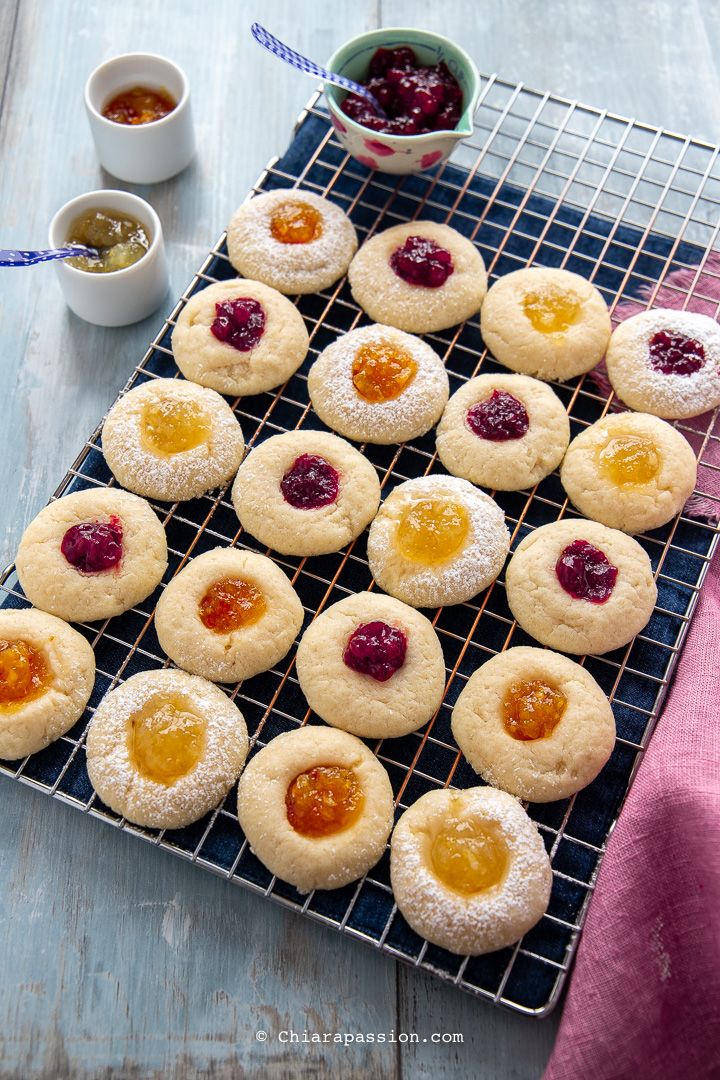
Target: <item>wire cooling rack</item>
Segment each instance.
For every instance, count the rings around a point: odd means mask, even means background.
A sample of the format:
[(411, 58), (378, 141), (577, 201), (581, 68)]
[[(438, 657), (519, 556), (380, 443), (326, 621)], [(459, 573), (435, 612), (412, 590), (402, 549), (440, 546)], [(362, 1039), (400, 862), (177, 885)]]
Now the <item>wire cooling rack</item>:
[[(530, 263), (567, 267), (594, 281), (612, 308), (645, 285), (650, 305), (671, 271), (686, 268), (689, 284), (681, 288), (683, 307), (699, 296), (698, 282), (719, 271), (709, 258), (720, 228), (720, 170), (716, 147), (493, 77), (484, 77), (474, 133), (453, 160), (431, 174), (396, 179), (370, 172), (342, 152), (316, 94), (299, 120), (287, 154), (268, 163), (253, 191), (299, 186), (330, 197), (349, 213), (363, 239), (377, 230), (420, 216), (448, 222), (479, 245), (492, 278)], [(414, 965), (424, 968), (465, 990), (527, 1014), (545, 1015), (558, 999), (576, 945), (605, 845), (666, 693), (719, 533), (709, 521), (682, 517), (640, 539), (657, 574), (658, 604), (646, 630), (622, 651), (583, 660), (612, 701), (618, 732), (616, 750), (596, 782), (570, 800), (529, 807), (552, 859), (554, 882), (548, 913), (515, 947), (477, 958), (457, 957), (418, 938), (397, 911), (390, 889), (387, 854), (365, 879), (340, 890), (302, 895), (267, 871), (251, 853), (236, 820), (234, 791), (218, 810), (185, 830), (156, 832), (125, 823), (98, 801), (87, 778), (84, 741), (87, 724), (103, 694), (133, 673), (167, 664), (153, 630), (152, 613), (161, 588), (143, 604), (112, 621), (79, 627), (95, 648), (99, 675), (86, 715), (64, 738), (24, 761), (0, 764), (2, 772)], [(533, 643), (511, 619), (501, 578), (475, 601), (430, 613), (444, 649), (449, 683), (440, 713), (424, 730), (399, 739), (370, 743), (390, 775), (399, 813), (426, 791), (448, 785), (464, 788), (479, 782), (453, 742), (449, 721), (453, 703), (475, 667), (509, 645)], [(233, 402), (250, 446), (279, 431), (321, 426), (309, 406), (306, 372), (320, 350), (338, 335), (366, 321), (342, 281), (334, 289), (298, 300), (312, 337), (308, 361), (280, 391)], [(191, 557), (219, 545), (234, 544), (262, 550), (239, 526), (225, 489), (188, 503), (155, 506), (167, 530), (171, 560), (165, 582)], [(317, 719), (310, 715), (296, 681), (292, 653), (280, 666), (228, 691), (241, 707), (258, 748), (279, 733)], [(319, 610), (371, 583), (363, 537), (339, 553), (310, 559), (275, 558), (290, 576), (304, 603), (307, 624)], [(170, 346), (171, 327), (188, 297), (209, 283), (233, 277), (223, 237), (217, 242), (130, 379), (126, 389), (149, 379), (177, 375)], [(516, 544), (533, 528), (571, 513), (556, 473), (528, 492), (498, 494)], [(468, 324), (427, 338), (446, 361), (453, 391), (476, 372), (500, 370), (484, 350), (475, 318)], [(401, 480), (438, 470), (432, 433), (405, 446), (364, 448), (387, 492)], [(570, 414), (573, 436), (606, 412), (612, 402), (588, 376), (554, 387)], [(114, 483), (103, 460), (98, 427), (55, 493)], [(700, 489), (707, 488), (718, 438), (706, 416), (679, 425), (698, 454)], [(12, 567), (2, 579), (3, 606), (26, 606)]]

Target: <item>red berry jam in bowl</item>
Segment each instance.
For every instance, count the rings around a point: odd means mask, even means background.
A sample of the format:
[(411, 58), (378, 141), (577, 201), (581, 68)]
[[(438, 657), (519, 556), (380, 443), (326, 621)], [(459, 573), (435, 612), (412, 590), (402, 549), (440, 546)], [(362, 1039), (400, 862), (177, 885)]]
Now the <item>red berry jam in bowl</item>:
[(599, 604), (604, 603), (610, 598), (617, 579), (618, 570), (601, 550), (584, 540), (579, 539), (574, 541), (563, 550), (556, 564), (556, 574), (561, 587), (575, 599), (580, 599)]
[(346, 115), (364, 127), (380, 132), (397, 135), (413, 135), (442, 130), (453, 130), (459, 122), (463, 107), (463, 95), (459, 84), (444, 62), (422, 67), (411, 47), (403, 46), (390, 49), (378, 48), (371, 59), (367, 79), (359, 81), (371, 91), (388, 117), (383, 119), (367, 100), (350, 93), (339, 106)]
[(390, 257), (389, 263), (394, 273), (403, 280), (412, 285), (430, 288), (440, 288), (454, 271), (454, 266), (451, 253), (437, 244), (433, 240), (420, 236), (409, 236), (401, 247), (397, 248)]
[(209, 329), (216, 339), (231, 346), (239, 351), (246, 352), (255, 348), (262, 337), (265, 327), (266, 317), (264, 309), (258, 301), (252, 298), (242, 297), (223, 301), (215, 304), (216, 316)]
[(404, 664), (407, 648), (407, 638), (400, 629), (380, 621), (373, 621), (358, 627), (349, 638), (343, 655), (343, 662), (354, 671), (368, 675), (380, 682), (387, 682)]
[(529, 417), (524, 404), (507, 391), (495, 389), (488, 398), (472, 406), (466, 415), (466, 422), (471, 431), (480, 438), (496, 442), (502, 442), (522, 438), (529, 429)]
[(651, 368), (663, 374), (671, 374), (684, 376), (695, 374), (703, 365), (705, 361), (705, 351), (703, 345), (698, 341), (670, 331), (659, 331), (649, 340), (649, 361)]
[(285, 501), (296, 509), (318, 509), (331, 504), (337, 499), (339, 488), (339, 474), (328, 461), (318, 455), (301, 454), (282, 478), (280, 486)]
[(109, 522), (86, 522), (73, 526), (66, 531), (61, 542), (61, 551), (67, 562), (80, 572), (87, 574), (98, 573), (115, 568), (121, 562), (123, 551), (122, 540), (123, 536), (121, 520), (112, 516)]

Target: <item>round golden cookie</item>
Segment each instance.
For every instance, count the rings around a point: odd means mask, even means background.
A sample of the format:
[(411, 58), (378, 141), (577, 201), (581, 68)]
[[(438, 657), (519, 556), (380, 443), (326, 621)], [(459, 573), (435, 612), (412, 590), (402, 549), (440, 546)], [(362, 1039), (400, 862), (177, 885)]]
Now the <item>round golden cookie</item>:
[(509, 535), (501, 508), (488, 496), (464, 479), (441, 475), (431, 475), (406, 481), (397, 486), (384, 501), (370, 528), (367, 545), (369, 567), (378, 584), (385, 592), (414, 607), (436, 607), (464, 602), (490, 585), (500, 573), (509, 550)]
[(426, 433), (438, 420), (447, 401), (449, 390), (448, 376), (442, 361), (432, 348), (420, 339), (389, 326), (374, 325), (357, 329), (341, 336), (321, 353), (309, 372), (308, 388), (313, 407), (324, 423), (346, 437), (361, 442), (388, 444), (407, 441)]
[(328, 288), (344, 275), (358, 246), (357, 235), (349, 218), (335, 203), (305, 190), (283, 189), (261, 194), (244, 203), (233, 215), (227, 230), (227, 244), (230, 261), (241, 276), (262, 282), (285, 294), (300, 294), (317, 292)]
[(102, 432), (102, 445), (107, 464), (120, 484), (127, 489), (151, 499), (170, 502), (190, 500), (227, 483), (235, 474), (243, 456), (244, 440), (240, 426), (230, 407), (218, 393), (185, 380), (175, 379), (155, 379), (132, 388), (114, 404), (106, 417)]
[(83, 636), (60, 619), (41, 611), (30, 609), (6, 609), (0, 611), (0, 758), (15, 760), (40, 751), (67, 732), (80, 718), (92, 692), (95, 676), (95, 659), (92, 647)]
[(247, 727), (241, 712), (222, 690), (205, 680), (178, 670), (164, 669), (138, 673), (104, 696), (89, 727), (87, 738), (87, 768), (90, 781), (101, 800), (117, 813), (138, 825), (161, 829), (180, 829), (204, 816), (225, 798), (241, 771), (248, 751)]
[(302, 603), (282, 570), (266, 556), (234, 548), (217, 548), (196, 557), (175, 576), (164, 591), (155, 611), (155, 626), (160, 645), (177, 666), (212, 681), (227, 683), (238, 683), (272, 667), (287, 654), (303, 623)]
[(252, 757), (238, 787), (238, 819), (253, 852), (272, 873), (304, 893), (317, 889), (336, 889), (363, 876), (382, 857), (393, 822), (393, 795), (389, 777), (374, 755), (360, 740), (343, 731), (313, 725), (279, 735)]
[[(416, 334), (438, 331), (456, 325), (479, 311), (487, 290), (487, 276), (481, 255), (472, 242), (449, 226), (426, 220), (420, 220), (391, 227), (372, 237), (363, 244), (350, 265), (348, 277), (354, 299), (374, 321)], [(411, 236), (431, 241), (451, 255), (454, 270), (438, 288), (408, 282), (394, 272), (390, 260)]]
[(613, 713), (605, 694), (587, 670), (567, 657), (547, 650), (520, 646), (492, 657), (473, 673), (454, 706), (451, 723), (455, 740), (472, 767), (485, 781), (526, 801), (547, 802), (567, 798), (593, 781), (611, 755), (616, 737)]
[(316, 617), (305, 632), (299, 644), (296, 659), (297, 678), (310, 707), (329, 724), (363, 738), (396, 738), (418, 729), (432, 717), (441, 704), (445, 685), (445, 665), (440, 641), (430, 621), (414, 609), (390, 597), (375, 593), (361, 592), (338, 602)]
[(616, 327), (611, 337), (606, 360), (609, 379), (617, 396), (630, 408), (665, 418), (690, 418), (720, 406), (720, 327), (714, 319), (698, 313), (658, 308), (627, 318)]
[(380, 486), (375, 468), (362, 454), (337, 436), (322, 431), (298, 430), (271, 437), (254, 448), (238, 472), (232, 491), (233, 503), (242, 527), (262, 543), (283, 554), (301, 556), (319, 555), (337, 551), (356, 538), (376, 513), (380, 498)]
[[(16, 558), (18, 578), (25, 594), (35, 606), (68, 621), (89, 622), (113, 617), (135, 606), (148, 597), (159, 584), (167, 567), (168, 559), (165, 530), (146, 500), (116, 488), (91, 488), (64, 496), (47, 505), (28, 525), (22, 537)], [(93, 556), (102, 551), (110, 539), (119, 561), (95, 571)], [(73, 562), (63, 554), (63, 544)], [(80, 532), (80, 545), (75, 539)]]
[[(506, 571), (507, 600), (513, 615), (523, 629), (544, 645), (572, 654), (606, 653), (625, 645), (644, 628), (652, 615), (657, 593), (649, 557), (637, 541), (621, 532), (592, 521), (565, 519), (535, 529), (519, 544), (511, 558)], [(567, 552), (568, 547), (579, 543), (597, 550), (617, 573), (614, 583), (606, 576), (606, 585), (612, 585), (610, 593), (600, 602), (574, 596), (561, 585), (555, 568), (561, 558), (574, 564), (573, 577), (583, 587), (598, 588), (598, 571), (593, 569), (593, 559), (604, 575), (613, 575), (602, 558), (593, 555), (586, 569), (584, 557)]]
[(477, 787), (464, 790), (445, 789), (428, 792), (411, 805), (396, 823), (391, 842), (391, 884), (398, 908), (413, 930), (432, 943), (459, 955), (479, 955), (514, 944), (541, 919), (548, 905), (552, 884), (551, 864), (536, 826), (513, 796), (490, 787)]
[[(308, 351), (309, 336), (302, 317), (294, 304), (276, 290), (256, 281), (237, 279), (214, 284), (193, 295), (180, 312), (172, 336), (172, 349), (177, 366), (187, 379), (229, 396), (250, 396), (274, 388), (285, 382), (302, 364)], [(261, 307), (250, 305), (244, 316), (256, 325), (263, 319), (262, 334), (257, 344), (248, 349), (243, 347), (242, 331), (245, 324), (233, 318), (233, 302), (251, 300)], [(211, 330), (217, 319), (221, 322), (220, 330), (230, 337), (222, 341)], [(233, 344), (233, 329), (240, 347)]]
[(447, 470), (478, 485), (495, 490), (512, 491), (532, 487), (554, 470), (562, 460), (570, 438), (569, 420), (564, 405), (547, 385), (524, 375), (485, 374), (469, 380), (450, 398), (437, 430), (437, 454)]
[(694, 452), (682, 434), (665, 421), (649, 414), (625, 412), (608, 415), (586, 429), (572, 441), (562, 464), (561, 481), (574, 506), (585, 515), (608, 526), (630, 533), (640, 533), (662, 526), (680, 512), (696, 484), (697, 464)]
[(481, 333), (486, 346), (496, 359), (510, 369), (546, 380), (564, 381), (588, 371), (603, 358), (610, 338), (611, 324), (607, 306), (600, 292), (583, 277), (563, 269), (530, 267), (502, 276), (489, 290), (481, 312)]

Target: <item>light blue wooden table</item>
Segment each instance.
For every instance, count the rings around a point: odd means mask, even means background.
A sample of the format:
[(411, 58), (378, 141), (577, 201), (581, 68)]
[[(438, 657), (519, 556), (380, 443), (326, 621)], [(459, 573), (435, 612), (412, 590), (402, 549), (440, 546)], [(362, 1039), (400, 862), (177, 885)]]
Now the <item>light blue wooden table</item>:
[[(11, 782), (2, 780), (0, 846), (0, 1077), (18, 1080), (279, 1077), (443, 1078), (448, 1076), (522, 1080), (540, 1076), (555, 1037), (557, 1016), (540, 1023), (501, 1012), (355, 944)], [(173, 294), (181, 290), (268, 158), (285, 147), (294, 118), (312, 89), (311, 82), (274, 61), (249, 41), (248, 27), (254, 17), (320, 61), (344, 38), (379, 25), (421, 25), (460, 40), (483, 69), (710, 140), (720, 139), (720, 5), (711, 0), (640, 0), (493, 0), (423, 4), (391, 0), (267, 0), (260, 6), (229, 0), (171, 0), (159, 6), (144, 0), (0, 0), (0, 173), (2, 246), (43, 246), (52, 212), (73, 194), (116, 183), (97, 166), (82, 107), (82, 85), (94, 65), (117, 52), (144, 50), (165, 53), (185, 67), (192, 85), (199, 150), (196, 162), (174, 182), (137, 190), (158, 209), (169, 245)], [(65, 310), (50, 267), (0, 271), (0, 563), (10, 562), (24, 526), (41, 507), (162, 322), (164, 311), (133, 328), (106, 331), (82, 323)], [(284, 1045), (279, 1031), (419, 1033), (418, 1045)], [(430, 1035), (461, 1032), (463, 1044), (433, 1045)]]

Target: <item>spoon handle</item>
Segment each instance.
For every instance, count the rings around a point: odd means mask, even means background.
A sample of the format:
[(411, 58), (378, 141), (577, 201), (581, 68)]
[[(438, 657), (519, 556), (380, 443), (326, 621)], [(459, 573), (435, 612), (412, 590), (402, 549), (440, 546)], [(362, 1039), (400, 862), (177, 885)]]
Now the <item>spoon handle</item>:
[(341, 87), (368, 100), (377, 111), (379, 115), (385, 119), (386, 115), (373, 94), (364, 86), (348, 78), (332, 72), (292, 49), (273, 35), (258, 23), (252, 23), (251, 32), (256, 42), (275, 55), (300, 71), (317, 77)]
[(77, 256), (87, 256), (93, 258), (100, 257), (96, 249), (78, 245), (70, 245), (61, 248), (41, 250), (28, 250), (0, 249), (0, 266), (24, 266), (33, 265), (41, 262)]

